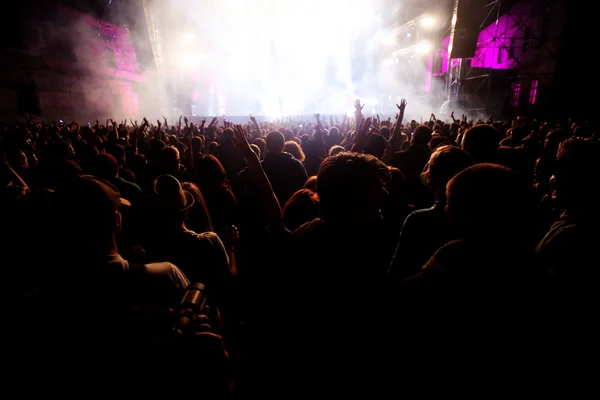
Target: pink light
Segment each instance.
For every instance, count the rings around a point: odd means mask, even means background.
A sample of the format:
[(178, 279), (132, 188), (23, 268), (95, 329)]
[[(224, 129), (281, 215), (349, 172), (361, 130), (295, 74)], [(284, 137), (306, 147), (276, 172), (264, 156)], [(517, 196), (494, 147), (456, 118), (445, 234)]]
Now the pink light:
[(433, 54), (428, 55), (427, 66), (427, 70), (425, 86), (425, 95), (429, 95), (431, 87), (431, 82), (433, 71), (432, 72), (433, 64)]
[(513, 94), (512, 105), (515, 106), (515, 107), (519, 105), (520, 96), (521, 84), (519, 83), (515, 83), (513, 86)]
[(538, 80), (534, 80), (531, 84), (530, 95), (529, 100), (529, 104), (533, 105), (536, 101), (538, 85)]

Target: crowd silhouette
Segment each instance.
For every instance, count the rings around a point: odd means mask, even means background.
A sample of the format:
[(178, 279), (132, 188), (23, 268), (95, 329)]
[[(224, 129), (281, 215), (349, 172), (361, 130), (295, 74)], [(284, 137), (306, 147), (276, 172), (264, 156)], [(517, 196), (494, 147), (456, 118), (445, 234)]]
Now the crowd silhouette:
[[(63, 391), (86, 386), (89, 391), (125, 386), (152, 394), (167, 389), (174, 396), (189, 390), (206, 399), (251, 395), (279, 398), (359, 393), (402, 393), (413, 376), (493, 379), (506, 385), (517, 382), (522, 375), (539, 376), (590, 350), (596, 330), (592, 320), (596, 309), (600, 215), (594, 201), (600, 190), (600, 146), (597, 127), (589, 121), (540, 121), (522, 117), (507, 121), (455, 119), (441, 121), (432, 114), (428, 122), (403, 121), (408, 102), (401, 101), (395, 120), (363, 116), (361, 101), (355, 102), (355, 113), (340, 120), (316, 114), (312, 120), (249, 121), (238, 126), (222, 118), (169, 121), (109, 121), (85, 125), (40, 121), (30, 116), (1, 130), (1, 186), (3, 281), (9, 336), (5, 360), (15, 382), (47, 382)], [(206, 304), (189, 316), (182, 311), (183, 294), (195, 282), (205, 285)]]

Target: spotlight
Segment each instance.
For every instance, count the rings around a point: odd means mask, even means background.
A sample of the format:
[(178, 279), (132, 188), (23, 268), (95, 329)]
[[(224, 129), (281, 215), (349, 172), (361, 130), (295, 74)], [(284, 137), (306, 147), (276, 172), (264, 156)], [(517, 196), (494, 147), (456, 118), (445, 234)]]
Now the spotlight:
[(200, 54), (194, 53), (185, 53), (181, 59), (181, 61), (182, 65), (187, 67), (192, 66), (199, 65), (202, 61), (202, 57)]
[(391, 35), (387, 36), (386, 35), (383, 39), (383, 43), (386, 45), (393, 45), (395, 42), (395, 37)]
[(432, 43), (427, 41), (424, 41), (417, 44), (416, 49), (417, 52), (421, 54), (426, 54), (432, 51), (433, 49), (433, 45)]
[(191, 32), (188, 32), (183, 34), (183, 38), (190, 41), (195, 39), (195, 34)]
[(425, 28), (433, 28), (435, 25), (437, 21), (436, 18), (429, 16), (424, 16), (420, 21), (421, 26)]

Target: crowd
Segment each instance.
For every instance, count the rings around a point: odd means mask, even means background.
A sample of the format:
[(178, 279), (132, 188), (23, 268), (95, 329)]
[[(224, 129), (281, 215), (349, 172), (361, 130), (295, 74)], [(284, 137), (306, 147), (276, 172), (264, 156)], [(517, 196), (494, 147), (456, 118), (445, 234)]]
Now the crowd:
[[(339, 120), (317, 114), (311, 121), (285, 120), (236, 125), (222, 118), (206, 120), (109, 121), (86, 125), (44, 122), (28, 116), (25, 122), (4, 126), (0, 134), (2, 155), (0, 188), (2, 220), (3, 290), (9, 310), (5, 360), (16, 382), (52, 381), (53, 387), (91, 391), (121, 385), (176, 394), (193, 388), (201, 398), (219, 398), (253, 393), (281, 398), (368, 392), (401, 393), (412, 376), (448, 376), (468, 380), (494, 377), (508, 384), (585, 352), (593, 341), (598, 267), (599, 213), (594, 201), (600, 191), (600, 144), (596, 125), (585, 121), (539, 121), (521, 117), (511, 121), (471, 121), (465, 116), (444, 121), (432, 116), (424, 123), (403, 120), (407, 103), (401, 101), (395, 120), (363, 116), (361, 101), (355, 103), (355, 114)], [(206, 304), (190, 311), (181, 299), (193, 283), (205, 284)]]

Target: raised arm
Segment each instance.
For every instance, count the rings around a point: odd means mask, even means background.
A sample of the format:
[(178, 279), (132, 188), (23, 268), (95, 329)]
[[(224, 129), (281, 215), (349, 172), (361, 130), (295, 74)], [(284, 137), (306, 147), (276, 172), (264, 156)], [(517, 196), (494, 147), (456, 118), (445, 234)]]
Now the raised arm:
[(262, 167), (259, 158), (252, 150), (247, 140), (245, 132), (241, 125), (235, 125), (234, 130), (236, 145), (247, 159), (248, 165), (248, 169), (252, 178), (258, 189), (260, 199), (268, 220), (269, 227), (275, 230), (283, 229), (282, 211), (279, 202), (274, 193), (270, 182)]

